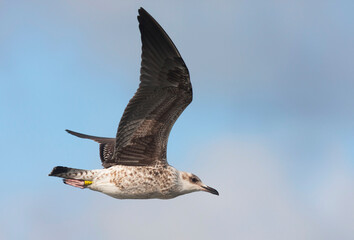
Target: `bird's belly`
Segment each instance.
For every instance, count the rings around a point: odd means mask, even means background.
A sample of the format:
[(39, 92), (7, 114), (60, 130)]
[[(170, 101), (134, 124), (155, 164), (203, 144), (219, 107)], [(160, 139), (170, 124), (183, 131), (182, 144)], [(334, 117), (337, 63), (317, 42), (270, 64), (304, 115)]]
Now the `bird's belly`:
[[(146, 199), (153, 198), (168, 199), (178, 196), (174, 193), (176, 182), (176, 176), (167, 171), (163, 171), (160, 169), (118, 166), (114, 166), (104, 172), (95, 179), (89, 187), (92, 190), (98, 191), (118, 199)], [(156, 174), (157, 171), (160, 174)]]
[(123, 185), (117, 185), (111, 182), (102, 181), (104, 182), (96, 182), (89, 186), (90, 190), (98, 191), (115, 198), (120, 199), (144, 199), (157, 198), (164, 199), (171, 198), (169, 195), (161, 191), (159, 186), (145, 183), (137, 184), (131, 183), (133, 184), (126, 183)]
[(101, 185), (94, 187), (96, 188), (90, 188), (93, 190), (98, 191), (115, 198), (120, 199), (140, 199), (161, 198), (166, 198), (166, 196), (162, 193), (158, 187), (149, 186), (151, 187), (134, 186), (126, 187), (123, 189), (119, 187), (114, 184), (101, 184)]

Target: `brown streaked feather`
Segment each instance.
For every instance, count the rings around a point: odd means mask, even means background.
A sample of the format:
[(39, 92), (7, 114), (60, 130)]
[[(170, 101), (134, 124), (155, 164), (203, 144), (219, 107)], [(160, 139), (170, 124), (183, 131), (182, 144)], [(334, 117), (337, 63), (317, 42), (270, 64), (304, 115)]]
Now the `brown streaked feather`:
[(118, 127), (114, 155), (110, 160), (103, 162), (103, 166), (107, 168), (113, 165), (126, 165), (139, 166), (159, 164), (167, 164), (166, 157), (166, 151), (169, 134), (176, 120), (192, 100), (192, 87), (190, 82), (188, 70), (176, 47), (162, 28), (144, 9), (140, 8), (138, 18), (141, 35), (142, 45), (142, 55), (140, 83), (138, 90), (127, 106)]
[(106, 161), (107, 161), (111, 160), (112, 156), (113, 156), (115, 143), (116, 139), (115, 138), (111, 138), (99, 137), (83, 134), (66, 129), (67, 132), (73, 135), (81, 138), (93, 140), (99, 143), (99, 150), (101, 162), (103, 163)]

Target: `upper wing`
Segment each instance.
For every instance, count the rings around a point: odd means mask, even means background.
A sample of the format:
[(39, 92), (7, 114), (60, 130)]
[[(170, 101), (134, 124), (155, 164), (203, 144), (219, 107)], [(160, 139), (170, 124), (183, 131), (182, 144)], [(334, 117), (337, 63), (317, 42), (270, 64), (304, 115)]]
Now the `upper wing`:
[(103, 163), (112, 159), (114, 150), (115, 142), (116, 139), (114, 138), (108, 138), (92, 136), (84, 134), (83, 134), (69, 130), (65, 130), (69, 133), (73, 135), (81, 138), (90, 139), (95, 141), (99, 143), (99, 149), (101, 162)]
[(188, 70), (176, 47), (160, 25), (142, 8), (140, 8), (138, 18), (142, 44), (142, 55), (140, 83), (138, 90), (130, 101), (126, 108), (119, 124), (113, 158), (104, 162), (102, 166), (107, 167), (118, 164), (125, 165), (132, 165), (136, 166), (149, 165), (160, 163), (166, 164), (166, 152), (168, 137), (173, 124), (192, 100), (192, 87), (190, 82)]

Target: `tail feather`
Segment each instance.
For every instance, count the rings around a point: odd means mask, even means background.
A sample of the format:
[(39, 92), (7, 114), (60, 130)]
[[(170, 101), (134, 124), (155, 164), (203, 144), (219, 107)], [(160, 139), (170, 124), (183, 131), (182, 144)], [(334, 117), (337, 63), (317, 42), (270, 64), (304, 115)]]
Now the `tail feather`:
[(61, 166), (56, 166), (56, 168), (55, 166), (49, 175), (50, 176), (58, 176), (62, 174), (64, 174), (70, 171), (70, 168), (65, 167)]
[(96, 171), (94, 170), (87, 170), (71, 168), (60, 166), (55, 166), (49, 175), (50, 176), (60, 177), (62, 178), (77, 179), (91, 181), (95, 177)]

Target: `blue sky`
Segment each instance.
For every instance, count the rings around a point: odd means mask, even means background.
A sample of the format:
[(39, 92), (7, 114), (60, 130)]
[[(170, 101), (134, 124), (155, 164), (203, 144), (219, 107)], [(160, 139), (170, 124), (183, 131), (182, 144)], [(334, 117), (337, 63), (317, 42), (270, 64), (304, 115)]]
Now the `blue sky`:
[[(131, 1), (127, 2), (82, 0), (72, 1), (0, 1), (0, 139), (2, 165), (0, 179), (2, 183), (0, 239), (76, 238), (80, 237), (113, 239), (119, 236), (123, 239), (154, 238), (158, 230), (162, 238), (179, 239), (214, 239), (218, 237), (226, 239), (353, 239), (354, 193), (354, 43), (354, 3), (350, 1), (206, 1), (197, 4), (190, 1)], [(169, 163), (179, 169), (195, 173), (206, 183), (220, 191), (220, 197), (198, 193), (168, 201), (119, 201), (94, 192), (83, 191), (65, 186), (59, 179), (47, 177), (52, 167), (59, 165), (89, 169), (100, 168), (98, 146), (94, 143), (70, 136), (63, 130), (68, 129), (99, 136), (115, 136), (117, 125), (126, 105), (138, 86), (141, 46), (136, 14), (141, 5), (153, 15), (174, 41), (189, 68), (194, 94), (194, 100), (176, 123), (169, 138), (168, 155)]]

